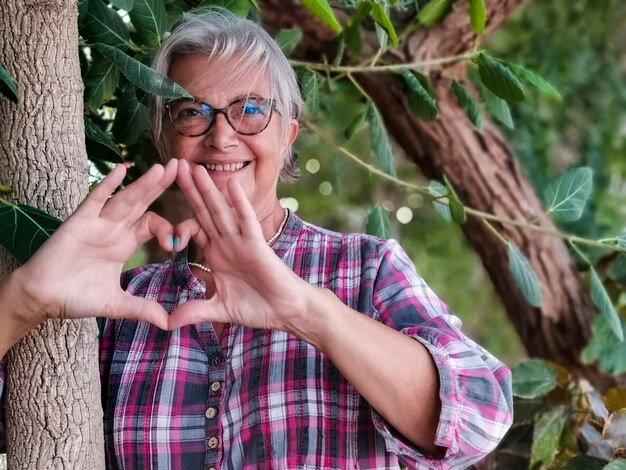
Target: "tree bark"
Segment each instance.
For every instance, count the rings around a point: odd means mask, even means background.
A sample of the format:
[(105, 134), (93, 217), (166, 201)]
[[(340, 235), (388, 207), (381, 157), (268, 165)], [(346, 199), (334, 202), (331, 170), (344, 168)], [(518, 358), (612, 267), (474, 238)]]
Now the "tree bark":
[[(474, 129), (450, 90), (450, 76), (464, 78), (467, 63), (432, 71), (428, 74), (437, 92), (440, 114), (434, 122), (418, 120), (410, 110), (402, 82), (395, 75), (378, 73), (358, 74), (357, 79), (376, 104), (392, 137), (428, 178), (439, 179), (446, 175), (466, 206), (506, 218), (535, 222), (542, 227), (554, 228), (535, 192), (497, 126), (485, 114), (485, 128), (482, 134)], [(479, 220), (470, 218), (462, 229), (482, 261), (511, 320), (529, 354), (561, 363), (577, 376), (583, 376), (601, 388), (612, 385), (616, 380), (598, 371), (596, 366), (582, 363), (580, 353), (591, 337), (590, 322), (596, 313), (589, 293), (571, 259), (564, 243), (559, 239), (509, 225), (497, 225), (498, 230), (521, 249), (529, 259), (539, 278), (543, 295), (542, 307), (534, 308), (524, 299), (510, 274), (506, 248)], [(396, 49), (385, 55), (386, 62), (406, 63), (461, 54), (472, 49), (475, 37), (470, 25), (467, 2), (457, 2), (455, 8), (440, 25), (420, 29), (411, 35)], [(295, 18), (306, 38), (296, 51), (299, 58), (319, 61), (322, 56), (333, 58), (333, 39), (327, 28), (302, 9), (297, 12), (274, 0), (261, 1), (266, 28), (272, 31), (292, 26)], [(527, 2), (523, 0), (494, 0), (487, 2), (488, 12), (487, 34), (497, 29), (511, 12)], [(378, 48), (375, 36), (371, 35), (365, 41), (364, 50), (370, 53)]]
[[(14, 189), (9, 195), (14, 201), (31, 205), (64, 219), (86, 195), (88, 177), (83, 122), (83, 89), (78, 58), (77, 4), (75, 0), (12, 0), (0, 3), (0, 62), (14, 78), (21, 95), (18, 105), (0, 97), (0, 182)], [(94, 320), (53, 322), (44, 323), (9, 351), (5, 396), (8, 460), (9, 468), (83, 469), (104, 468), (104, 452), (98, 364), (97, 328)], [(6, 273), (16, 266), (15, 261), (3, 250), (0, 254), (0, 271)]]

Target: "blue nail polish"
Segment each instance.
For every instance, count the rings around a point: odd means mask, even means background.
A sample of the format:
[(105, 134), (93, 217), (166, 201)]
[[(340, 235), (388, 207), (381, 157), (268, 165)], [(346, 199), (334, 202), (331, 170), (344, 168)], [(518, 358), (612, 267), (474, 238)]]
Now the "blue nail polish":
[(169, 247), (175, 247), (174, 245), (174, 241), (172, 235), (168, 235), (167, 239), (167, 243)]
[(180, 246), (181, 242), (181, 240), (179, 236), (176, 236), (173, 243), (174, 249), (176, 249)]

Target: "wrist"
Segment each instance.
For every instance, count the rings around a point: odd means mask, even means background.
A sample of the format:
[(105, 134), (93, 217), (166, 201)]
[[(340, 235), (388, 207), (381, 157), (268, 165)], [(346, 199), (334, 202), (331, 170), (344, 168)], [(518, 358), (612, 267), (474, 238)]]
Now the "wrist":
[(5, 353), (21, 338), (31, 330), (46, 319), (46, 309), (44, 304), (38, 301), (35, 294), (29, 286), (30, 282), (21, 269), (17, 269), (8, 275), (0, 284), (0, 317), (3, 327), (0, 332), (0, 357), (4, 357)]
[(329, 337), (328, 328), (332, 328), (332, 314), (337, 312), (338, 308), (345, 307), (332, 291), (325, 288), (309, 285), (308, 295), (304, 295), (302, 312), (285, 328), (287, 332), (310, 344), (320, 351), (324, 352), (324, 341)]

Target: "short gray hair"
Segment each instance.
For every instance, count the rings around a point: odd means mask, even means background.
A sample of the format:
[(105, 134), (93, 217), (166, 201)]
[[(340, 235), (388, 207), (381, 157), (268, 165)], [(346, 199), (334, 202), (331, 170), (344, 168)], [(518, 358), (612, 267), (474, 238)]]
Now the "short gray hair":
[[(183, 18), (175, 24), (153, 59), (152, 68), (161, 74), (167, 75), (173, 61), (182, 55), (198, 53), (205, 54), (213, 60), (226, 61), (235, 56), (239, 57), (235, 69), (242, 74), (256, 69), (261, 74), (265, 73), (269, 80), (271, 97), (277, 101), (280, 114), (283, 133), (288, 132), (291, 119), (300, 119), (304, 106), (294, 72), (287, 59), (276, 43), (261, 26), (249, 20), (239, 18), (226, 9), (212, 7), (199, 9), (184, 14)], [(163, 145), (162, 124), (164, 113), (164, 98), (150, 95), (149, 107), (152, 137), (158, 151), (163, 159), (167, 158)], [(292, 181), (298, 178), (299, 170), (295, 163), (295, 157), (290, 146), (283, 157), (283, 163), (280, 174), (280, 181)]]

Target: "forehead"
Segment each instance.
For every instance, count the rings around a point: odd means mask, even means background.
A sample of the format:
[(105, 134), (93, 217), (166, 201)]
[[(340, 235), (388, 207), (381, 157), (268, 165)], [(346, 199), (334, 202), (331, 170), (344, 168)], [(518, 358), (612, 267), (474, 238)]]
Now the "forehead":
[(203, 54), (187, 54), (175, 58), (170, 67), (168, 76), (188, 91), (195, 97), (216, 106), (224, 106), (233, 99), (250, 94), (270, 97), (271, 91), (270, 83), (266, 72), (258, 65), (252, 64), (237, 56), (226, 59), (213, 57)]

